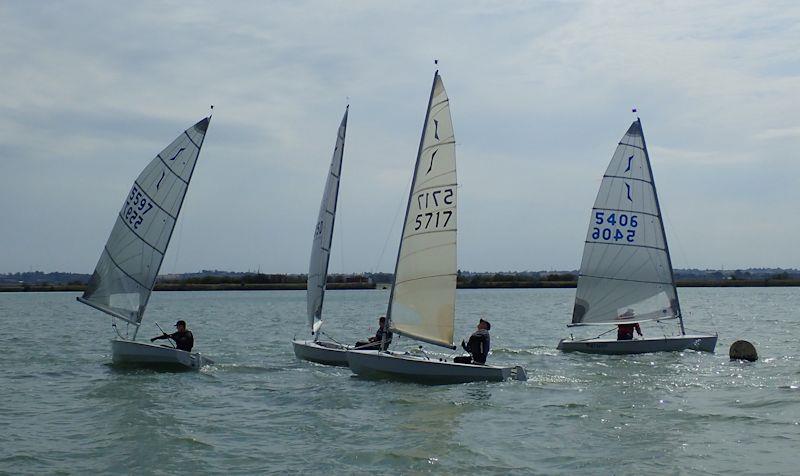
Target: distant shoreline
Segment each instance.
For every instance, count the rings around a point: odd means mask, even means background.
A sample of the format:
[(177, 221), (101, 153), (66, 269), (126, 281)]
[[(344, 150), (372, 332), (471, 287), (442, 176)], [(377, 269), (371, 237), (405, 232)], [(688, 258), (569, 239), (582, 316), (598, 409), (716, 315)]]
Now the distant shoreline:
[[(276, 290), (306, 290), (306, 283), (160, 283), (155, 286), (155, 291), (253, 291)], [(765, 279), (745, 280), (741, 279), (733, 280), (678, 280), (677, 287), (800, 287), (800, 279)], [(478, 283), (464, 282), (459, 282), (457, 288), (462, 289), (552, 289), (574, 288), (578, 285), (576, 281), (509, 281), (507, 282), (482, 282)], [(0, 285), (0, 292), (81, 292), (85, 291), (85, 285), (70, 284), (66, 285), (34, 284), (18, 284), (16, 285)], [(361, 290), (388, 289), (392, 283), (358, 283), (327, 283), (327, 290)]]

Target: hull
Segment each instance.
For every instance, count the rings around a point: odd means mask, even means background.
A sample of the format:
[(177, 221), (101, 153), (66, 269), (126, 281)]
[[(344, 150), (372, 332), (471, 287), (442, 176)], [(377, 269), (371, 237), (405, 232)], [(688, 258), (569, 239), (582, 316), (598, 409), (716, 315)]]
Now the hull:
[(474, 365), (427, 359), (395, 352), (361, 351), (347, 351), (347, 356), (350, 368), (357, 375), (368, 378), (385, 378), (410, 381), (429, 384), (444, 384), (463, 383), (479, 381), (502, 381), (510, 378), (515, 369), (520, 380), (524, 377), (524, 369), (511, 367), (500, 367), (488, 365)]
[(655, 338), (650, 338), (630, 340), (600, 339), (590, 339), (578, 340), (562, 339), (556, 349), (566, 352), (579, 352), (597, 354), (617, 355), (690, 350), (714, 352), (717, 341), (717, 335), (686, 335), (677, 337)]
[(198, 353), (192, 353), (165, 346), (141, 342), (121, 340), (112, 340), (112, 358), (114, 364), (144, 367), (169, 368), (181, 370), (197, 370), (204, 365), (210, 365), (214, 362)]
[(350, 347), (330, 342), (307, 340), (292, 340), (294, 352), (297, 358), (327, 365), (348, 367), (347, 352)]

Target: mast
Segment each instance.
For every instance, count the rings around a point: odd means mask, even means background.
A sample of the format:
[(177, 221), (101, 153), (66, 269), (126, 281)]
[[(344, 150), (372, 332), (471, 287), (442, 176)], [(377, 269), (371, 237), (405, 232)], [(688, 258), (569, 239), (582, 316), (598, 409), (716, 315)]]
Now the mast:
[[(402, 239), (405, 234), (408, 216), (410, 210), (417, 177), (417, 173), (423, 149), (425, 134), (427, 129), (432, 101), (438, 73), (438, 68), (434, 74), (425, 117), (423, 124), (417, 155), (414, 167), (414, 171), (411, 185), (409, 189), (406, 212), (404, 216), (403, 227), (401, 231), (401, 241), (398, 246), (398, 250), (397, 254), (393, 280), (389, 298), (386, 319), (386, 326), (385, 330), (391, 330), (391, 312), (397, 280), (397, 273), (402, 245)], [(381, 348), (383, 348), (385, 342), (382, 342)], [(386, 332), (384, 332), (384, 341), (385, 341)]]
[(685, 335), (685, 329), (676, 285), (675, 283), (674, 272), (671, 260), (671, 255), (669, 249), (663, 221), (663, 214), (660, 205), (654, 177), (651, 166), (645, 138), (640, 118), (636, 117), (642, 136), (642, 140), (645, 158), (652, 184), (654, 192), (655, 202), (659, 217), (659, 222), (664, 240), (664, 244), (672, 285), (675, 290), (675, 304), (680, 326), (681, 335)]

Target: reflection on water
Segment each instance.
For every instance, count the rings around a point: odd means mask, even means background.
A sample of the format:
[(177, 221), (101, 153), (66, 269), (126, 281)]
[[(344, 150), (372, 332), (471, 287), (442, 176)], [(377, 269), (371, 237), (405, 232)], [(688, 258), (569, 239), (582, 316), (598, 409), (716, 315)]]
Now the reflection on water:
[[(5, 330), (0, 336), (5, 361), (0, 371), (0, 473), (266, 473), (489, 473), (498, 474), (565, 473), (636, 474), (793, 472), (800, 463), (800, 414), (797, 336), (800, 295), (795, 289), (766, 288), (758, 289), (680, 289), (689, 327), (712, 330), (711, 318), (721, 331), (717, 354), (687, 352), (618, 357), (559, 353), (554, 345), (566, 335), (575, 290), (462, 290), (457, 295), (456, 341), (472, 332), (478, 316), (492, 321), (492, 363), (524, 365), (530, 381), (433, 386), (352, 378), (350, 371), (298, 361), (292, 353), (291, 336), (306, 331), (304, 292), (154, 293), (141, 335), (159, 334), (152, 321), (188, 320), (199, 350), (217, 362), (199, 372), (172, 372), (112, 367), (109, 340), (115, 336), (103, 316), (74, 302), (74, 293), (0, 295)], [(326, 332), (343, 343), (367, 336), (376, 316), (386, 310), (387, 291), (337, 291), (326, 294)], [(763, 360), (753, 363), (729, 362), (726, 348), (740, 337), (754, 342)]]

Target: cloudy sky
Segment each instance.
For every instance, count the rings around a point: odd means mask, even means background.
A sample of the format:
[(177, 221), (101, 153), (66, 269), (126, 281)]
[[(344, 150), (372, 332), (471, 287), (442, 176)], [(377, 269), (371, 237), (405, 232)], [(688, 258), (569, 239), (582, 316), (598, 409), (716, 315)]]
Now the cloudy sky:
[(591, 205), (615, 145), (632, 121), (631, 106), (640, 108), (676, 268), (800, 267), (800, 113), (800, 2), (576, 2), (452, 1), (30, 2), (19, 0), (0, 4), (0, 272), (36, 270), (91, 273), (133, 179), (166, 144), (215, 106), (213, 120), (161, 273), (215, 269), (305, 273), (318, 206), (339, 122), (348, 101), (351, 106), (331, 272), (391, 271), (436, 57), (451, 100), (459, 170), (459, 267), (468, 270), (574, 269), (579, 266)]

